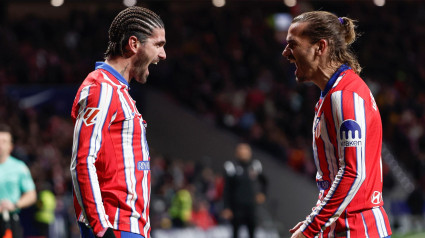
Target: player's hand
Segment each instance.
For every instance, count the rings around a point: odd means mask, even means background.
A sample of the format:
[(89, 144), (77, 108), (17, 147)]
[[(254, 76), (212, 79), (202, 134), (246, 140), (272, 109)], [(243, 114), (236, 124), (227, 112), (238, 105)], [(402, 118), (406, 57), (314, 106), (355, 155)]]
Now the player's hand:
[(17, 209), (15, 205), (11, 201), (7, 200), (2, 200), (0, 204), (1, 211), (6, 210), (6, 211), (10, 211), (10, 212), (15, 210)]
[(232, 218), (233, 218), (233, 214), (231, 210), (229, 209), (224, 209), (221, 214), (224, 219), (228, 220)]
[(304, 235), (299, 228), (298, 230), (294, 231), (296, 232), (292, 234), (291, 238), (306, 238), (306, 236), (304, 236)]
[(262, 204), (264, 203), (266, 199), (265, 194), (261, 193), (258, 193), (256, 196), (256, 200), (257, 204)]
[(301, 226), (301, 224), (302, 226), (304, 222), (299, 222), (298, 224), (288, 231), (291, 233), (295, 233)]
[(113, 229), (109, 228), (108, 228), (102, 237), (95, 236), (98, 238), (116, 238), (115, 233), (114, 235)]

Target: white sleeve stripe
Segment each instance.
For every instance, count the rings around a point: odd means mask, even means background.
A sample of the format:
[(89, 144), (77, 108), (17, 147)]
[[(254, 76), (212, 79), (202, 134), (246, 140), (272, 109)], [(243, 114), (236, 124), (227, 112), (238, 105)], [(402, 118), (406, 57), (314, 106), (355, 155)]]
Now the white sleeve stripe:
[(117, 90), (116, 90), (120, 100), (122, 109), (123, 109), (124, 114), (126, 118), (130, 117), (132, 111), (125, 98), (123, 94), (120, 89), (122, 88), (122, 85), (115, 84), (104, 72), (102, 72), (103, 76), (104, 76), (105, 80), (109, 81), (110, 83), (117, 87)]
[(347, 238), (350, 238), (351, 237), (350, 230), (349, 222), (348, 221), (347, 210), (345, 210), (345, 215), (346, 219), (345, 217), (345, 222), (347, 229)]
[(130, 231), (136, 233), (140, 233), (140, 229), (138, 224), (138, 220), (141, 216), (137, 211), (135, 207), (136, 201), (138, 200), (138, 196), (136, 192), (137, 181), (136, 180), (135, 171), (136, 167), (134, 159), (135, 159), (133, 144), (134, 129), (134, 122), (131, 107), (128, 102), (131, 102), (131, 98), (127, 98), (122, 92), (119, 92), (122, 109), (125, 115), (126, 119), (123, 123), (122, 136), (123, 140), (122, 143), (124, 159), (125, 173), (125, 179), (127, 187), (128, 193), (127, 197), (126, 202), (132, 209), (132, 213), (130, 217)]
[(102, 131), (108, 114), (109, 108), (111, 104), (113, 91), (112, 86), (106, 83), (101, 83), (100, 96), (98, 106), (100, 109), (98, 119), (94, 125), (93, 133), (90, 139), (89, 154), (87, 158), (87, 167), (91, 188), (92, 186), (93, 195), (100, 222), (104, 228), (107, 227), (112, 227), (109, 221), (106, 213), (104, 208), (98, 179), (96, 171), (96, 167), (94, 165), (98, 153), (101, 147), (102, 139)]
[(87, 98), (89, 94), (90, 89), (90, 85), (85, 87), (81, 90), (80, 96), (78, 102), (80, 104), (79, 106), (79, 110), (78, 115), (83, 112), (86, 107), (87, 103)]
[(363, 224), (365, 231), (365, 237), (368, 238), (369, 238), (367, 225), (366, 225), (364, 217), (362, 212), (360, 213), (361, 215)]
[[(143, 171), (144, 175), (142, 182), (143, 196), (143, 206), (142, 217), (146, 222), (149, 218), (147, 214), (148, 207), (150, 203), (150, 198), (149, 194), (150, 194), (148, 182), (148, 177), (149, 171)], [(142, 131), (141, 134), (141, 141), (142, 151), (143, 161), (149, 161), (149, 154), (147, 141), (146, 136), (146, 130), (143, 124), (143, 123), (142, 119), (141, 121), (140, 119), (139, 124)], [(150, 225), (148, 221), (144, 226), (143, 231), (144, 229), (144, 234), (147, 234), (148, 230), (150, 227)]]
[(119, 228), (119, 222), (120, 208), (118, 207), (115, 214), (114, 223), (113, 225), (114, 229), (118, 230)]
[[(148, 234), (148, 232), (150, 228), (150, 220), (148, 215), (147, 214), (150, 202), (150, 193), (148, 181), (148, 176), (150, 172), (149, 170), (145, 170), (144, 172), (143, 170), (142, 188), (143, 192), (142, 194), (143, 198), (143, 210), (141, 216), (146, 222), (144, 227), (143, 228), (144, 234)], [(146, 129), (144, 125), (143, 124), (143, 119), (139, 120), (139, 125), (141, 129), (141, 142), (140, 140), (142, 151), (142, 157), (143, 161), (149, 161), (149, 149), (146, 137)], [(135, 105), (133, 100), (130, 100), (131, 104), (135, 111), (137, 111), (136, 105)], [(127, 96), (131, 99), (130, 95)], [(140, 216), (139, 214), (139, 218), (140, 220)]]
[[(78, 143), (80, 135), (81, 127), (83, 123), (81, 119), (78, 117), (75, 124), (73, 139), (73, 145), (71, 163), (71, 172), (74, 190), (78, 202), (82, 210), (82, 216), (87, 217), (85, 209), (83, 205), (81, 196), (80, 187), (78, 181), (78, 176), (76, 170), (77, 159), (78, 149)], [(82, 220), (81, 217), (80, 220)]]
[(384, 219), (381, 211), (378, 206), (372, 209), (372, 213), (373, 212), (375, 218), (376, 224), (380, 237), (384, 237), (388, 236), (388, 232), (386, 228)]
[(133, 120), (123, 120), (122, 140), (123, 139), (122, 143), (124, 159), (124, 165), (125, 179), (127, 187), (128, 192), (126, 202), (132, 209), (132, 213), (130, 217), (130, 228), (131, 232), (139, 233), (138, 223), (137, 219), (141, 216), (136, 210), (135, 207), (135, 203), (138, 197), (136, 191), (136, 183), (137, 183), (134, 170), (136, 169), (135, 163), (134, 158), (135, 160), (134, 149), (132, 145), (133, 141), (134, 127)]
[[(334, 122), (334, 127), (336, 131), (336, 134), (337, 138), (340, 138), (340, 133), (338, 129), (342, 121), (338, 121), (343, 118), (342, 111), (342, 92), (340, 91), (332, 93), (331, 98), (330, 97), (331, 102), (332, 114)], [(344, 158), (344, 150), (342, 150), (338, 145), (338, 153), (339, 159), (342, 158)]]
[(144, 198), (143, 210), (142, 214), (145, 221), (147, 221), (143, 229), (144, 230), (144, 234), (147, 234), (150, 227), (150, 223), (149, 218), (147, 215), (148, 205), (149, 207), (150, 198), (148, 193), (150, 193), (150, 191), (148, 191), (148, 180), (147, 178), (149, 171), (144, 170), (146, 171), (143, 171), (144, 175), (144, 177), (142, 181), (143, 191), (143, 200)]
[(317, 113), (318, 113), (317, 111), (313, 121), (312, 131), (313, 143), (312, 142), (313, 148), (313, 155), (314, 161), (317, 171), (316, 175), (316, 179), (320, 179), (323, 177), (323, 173), (320, 167), (319, 160), (318, 156), (319, 157), (317, 149), (316, 134), (314, 127), (316, 126), (315, 124), (317, 120)]
[[(337, 173), (338, 169), (338, 160), (335, 155), (334, 147), (332, 143), (329, 138), (327, 126), (325, 122), (327, 120), (324, 118), (320, 119), (323, 120), (321, 131), (321, 136), (324, 143), (324, 150), (325, 152), (328, 165), (329, 175), (329, 179), (330, 177), (333, 182), (333, 179)], [(323, 117), (325, 117), (324, 114)]]

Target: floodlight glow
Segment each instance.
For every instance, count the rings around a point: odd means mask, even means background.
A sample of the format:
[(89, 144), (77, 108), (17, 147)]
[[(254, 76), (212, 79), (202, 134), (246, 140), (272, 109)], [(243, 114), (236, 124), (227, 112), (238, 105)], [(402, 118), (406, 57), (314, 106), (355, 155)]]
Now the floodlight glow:
[(296, 6), (297, 2), (297, 0), (284, 0), (284, 4), (288, 7), (292, 7)]
[(379, 7), (381, 7), (385, 5), (385, 0), (373, 0), (374, 4)]
[(212, 0), (212, 2), (213, 6), (217, 7), (221, 7), (225, 6), (226, 2), (225, 0)]
[(59, 7), (63, 5), (64, 4), (64, 0), (51, 0), (51, 5), (54, 7)]
[(137, 4), (137, 0), (123, 0), (123, 4), (127, 7), (135, 6)]

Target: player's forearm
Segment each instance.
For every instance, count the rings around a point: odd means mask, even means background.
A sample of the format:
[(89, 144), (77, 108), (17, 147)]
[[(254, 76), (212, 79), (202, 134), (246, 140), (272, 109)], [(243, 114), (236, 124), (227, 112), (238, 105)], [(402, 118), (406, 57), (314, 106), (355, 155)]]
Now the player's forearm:
[(20, 209), (28, 207), (34, 204), (37, 200), (37, 195), (35, 190), (30, 190), (32, 191), (25, 192), (15, 204), (16, 209)]
[(352, 166), (344, 166), (346, 167), (341, 167), (331, 187), (324, 198), (307, 218), (306, 223), (302, 228), (304, 230), (304, 234), (308, 237), (313, 236), (319, 232), (323, 227), (327, 227), (336, 221), (352, 200), (354, 198), (365, 179), (360, 170), (354, 171)]

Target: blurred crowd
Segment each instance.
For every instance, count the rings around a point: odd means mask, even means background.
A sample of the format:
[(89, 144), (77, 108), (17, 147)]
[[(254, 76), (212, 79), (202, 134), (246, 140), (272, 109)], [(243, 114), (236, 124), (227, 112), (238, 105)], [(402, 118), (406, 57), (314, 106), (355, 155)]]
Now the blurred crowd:
[[(358, 20), (360, 36), (353, 46), (364, 69), (361, 75), (373, 92), (381, 113), (385, 142), (399, 162), (415, 179), (421, 192), (425, 190), (425, 67), (425, 5), (420, 1), (391, 1), (381, 8), (364, 1), (332, 1), (325, 4), (301, 2), (297, 7), (287, 8), (279, 1), (266, 1), (262, 3), (251, 1), (231, 4), (223, 8), (215, 8), (203, 1), (185, 7), (177, 3), (160, 1), (149, 6), (161, 15), (166, 25), (167, 46), (167, 60), (152, 68), (149, 84), (167, 92), (184, 106), (198, 113), (204, 120), (230, 130), (256, 146), (268, 152), (295, 170), (310, 176), (315, 174), (311, 150), (311, 127), (315, 105), (320, 93), (315, 86), (296, 84), (293, 74), (294, 67), (280, 55), (285, 46), (285, 29), (279, 26), (274, 17), (277, 12), (295, 15), (305, 10), (323, 9)], [(12, 125), (15, 135), (15, 155), (28, 164), (38, 188), (50, 188), (56, 196), (58, 221), (66, 224), (73, 221), (69, 167), (73, 126), (67, 111), (58, 113), (51, 108), (24, 106), (9, 90), (12, 85), (27, 88), (32, 85), (78, 85), (93, 68), (95, 61), (102, 60), (107, 43), (108, 27), (116, 11), (99, 8), (96, 12), (72, 11), (69, 15), (53, 20), (46, 17), (30, 15), (21, 19), (0, 18), (0, 121)], [(206, 228), (220, 222), (219, 211), (223, 181), (220, 173), (194, 163), (166, 158), (159, 152), (152, 155), (152, 222), (154, 228), (193, 224)], [(176, 206), (190, 208), (190, 216), (189, 211), (173, 210)], [(190, 217), (202, 217), (191, 222)]]

